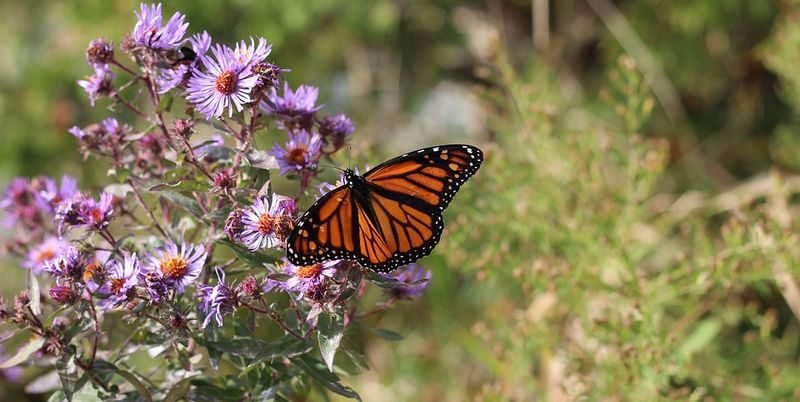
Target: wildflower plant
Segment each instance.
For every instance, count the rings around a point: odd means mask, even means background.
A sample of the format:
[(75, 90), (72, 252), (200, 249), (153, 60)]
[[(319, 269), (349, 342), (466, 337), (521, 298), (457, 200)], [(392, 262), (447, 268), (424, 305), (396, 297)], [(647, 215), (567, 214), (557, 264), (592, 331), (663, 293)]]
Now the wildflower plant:
[[(128, 110), (137, 120), (125, 121), (125, 115), (113, 113), (102, 121), (70, 129), (84, 158), (97, 158), (108, 162), (110, 186), (97, 193), (79, 189), (74, 178), (15, 178), (0, 199), (5, 224), (15, 230), (5, 249), (19, 258), (21, 268), (28, 271), (29, 288), (16, 297), (12, 308), (0, 301), (0, 319), (28, 342), (0, 365), (0, 369), (30, 365), (55, 370), (61, 383), (51, 400), (71, 400), (79, 394), (110, 400), (299, 400), (314, 387), (357, 399), (359, 394), (340, 383), (338, 375), (348, 368), (363, 366), (363, 355), (341, 342), (352, 326), (400, 301), (421, 296), (431, 280), (431, 272), (415, 265), (384, 276), (366, 271), (352, 261), (336, 260), (299, 268), (284, 261), (284, 243), (301, 211), (298, 207), (316, 199), (318, 188), (332, 188), (321, 180), (321, 161), (331, 159), (346, 143), (356, 128), (345, 114), (325, 115), (316, 86), (288, 84), (290, 70), (276, 64), (272, 46), (263, 38), (248, 38), (232, 45), (215, 42), (207, 32), (193, 33), (185, 16), (177, 11), (167, 20), (160, 5), (142, 4), (130, 33), (117, 45), (105, 39), (92, 40), (85, 52), (90, 75), (79, 82), (93, 107), (113, 106), (110, 110)], [(271, 186), (271, 174), (284, 175), (296, 188), (279, 195)], [(370, 283), (378, 286), (383, 298), (371, 307), (363, 300)], [(383, 329), (372, 333), (396, 340), (397, 335)], [(276, 144), (267, 150), (256, 146), (256, 140)]]

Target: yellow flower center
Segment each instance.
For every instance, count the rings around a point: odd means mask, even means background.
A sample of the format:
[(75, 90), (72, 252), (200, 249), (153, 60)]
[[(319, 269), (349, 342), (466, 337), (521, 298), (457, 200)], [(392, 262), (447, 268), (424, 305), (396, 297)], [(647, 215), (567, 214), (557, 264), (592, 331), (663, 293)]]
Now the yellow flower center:
[(164, 278), (173, 279), (179, 278), (185, 274), (188, 266), (187, 261), (180, 256), (173, 257), (168, 257), (163, 260), (160, 265), (160, 270)]
[(318, 263), (316, 264), (300, 267), (298, 269), (295, 275), (301, 278), (306, 279), (312, 278), (318, 276), (322, 270), (322, 265)]
[(264, 234), (270, 234), (273, 232), (276, 221), (276, 219), (265, 213), (259, 216), (259, 219), (257, 227), (259, 233)]
[(219, 76), (216, 80), (215, 85), (217, 91), (223, 94), (228, 95), (234, 92), (235, 86), (235, 81), (236, 77), (234, 73), (230, 71), (226, 71)]

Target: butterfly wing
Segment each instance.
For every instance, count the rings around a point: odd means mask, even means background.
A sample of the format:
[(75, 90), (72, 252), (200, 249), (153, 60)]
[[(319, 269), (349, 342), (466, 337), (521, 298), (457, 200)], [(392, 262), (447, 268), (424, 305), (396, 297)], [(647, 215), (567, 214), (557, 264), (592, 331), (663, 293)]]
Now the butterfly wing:
[(351, 190), (344, 185), (329, 192), (317, 201), (300, 219), (287, 240), (287, 256), (290, 262), (300, 267), (335, 258), (353, 258), (359, 254), (358, 245), (356, 241), (358, 236), (357, 207)]
[(295, 265), (308, 265), (330, 259), (350, 259), (358, 261), (361, 265), (380, 272), (388, 272), (400, 266), (411, 263), (430, 253), (440, 239), (444, 226), (442, 213), (462, 184), (478, 170), (483, 160), (482, 152), (477, 148), (466, 145), (445, 145), (417, 150), (392, 159), (368, 171), (358, 188), (339, 187), (324, 196), (303, 215), (287, 241), (287, 257)]
[(349, 188), (343, 186), (335, 189), (324, 196), (303, 215), (287, 240), (287, 258), (295, 265), (304, 266), (332, 259), (346, 259), (358, 261), (362, 266), (381, 272), (387, 272), (397, 267), (415, 261), (430, 252), (439, 240), (443, 225), (441, 214), (430, 215), (411, 206), (402, 204), (376, 193), (370, 195), (370, 204), (362, 205)]
[(391, 198), (403, 203), (416, 205), (424, 212), (443, 211), (466, 180), (477, 172), (483, 161), (483, 154), (481, 150), (472, 146), (460, 144), (453, 144), (420, 149), (394, 158), (368, 171), (364, 176), (372, 191), (376, 189)]

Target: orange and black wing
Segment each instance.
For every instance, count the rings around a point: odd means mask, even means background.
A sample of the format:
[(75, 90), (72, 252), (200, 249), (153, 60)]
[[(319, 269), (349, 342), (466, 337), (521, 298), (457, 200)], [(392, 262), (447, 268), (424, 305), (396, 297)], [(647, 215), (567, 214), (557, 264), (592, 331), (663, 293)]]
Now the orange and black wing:
[[(363, 206), (370, 225), (362, 222), (366, 219), (359, 218), (362, 234), (369, 225), (371, 236), (362, 236), (365, 246), (361, 246), (361, 264), (381, 272), (388, 272), (400, 266), (411, 263), (429, 254), (438, 243), (444, 228), (442, 213), (464, 182), (477, 172), (483, 161), (483, 154), (478, 148), (458, 144), (425, 148), (396, 157), (368, 171), (364, 176), (369, 194), (368, 205)], [(381, 240), (369, 242), (370, 238)]]
[(327, 193), (321, 198), (301, 217), (293, 231), (287, 239), (287, 257), (294, 265), (303, 266), (331, 259), (359, 255), (358, 240), (357, 206), (351, 190), (345, 186), (341, 186)]
[(478, 170), (483, 160), (482, 152), (477, 148), (466, 145), (446, 145), (421, 149), (398, 157), (377, 166), (364, 175), (364, 186), (357, 188), (339, 187), (324, 196), (302, 216), (287, 243), (287, 257), (295, 265), (308, 265), (330, 259), (350, 259), (358, 261), (361, 265), (380, 272), (388, 272), (400, 266), (411, 263), (430, 253), (440, 239), (444, 226), (441, 214), (463, 183)]
[(418, 205), (421, 210), (427, 213), (439, 212), (443, 211), (466, 180), (477, 172), (483, 161), (483, 154), (481, 150), (472, 146), (460, 144), (453, 144), (420, 149), (394, 158), (368, 171), (364, 176), (372, 191), (376, 189), (388, 197), (404, 204)]

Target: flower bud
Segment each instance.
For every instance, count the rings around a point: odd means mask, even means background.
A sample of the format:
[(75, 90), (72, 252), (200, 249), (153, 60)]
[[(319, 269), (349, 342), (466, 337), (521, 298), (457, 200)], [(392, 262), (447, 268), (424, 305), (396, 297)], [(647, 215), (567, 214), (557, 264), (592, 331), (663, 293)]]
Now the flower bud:
[(64, 305), (72, 304), (76, 299), (76, 295), (72, 288), (68, 286), (62, 285), (58, 285), (53, 287), (49, 291), (49, 295), (56, 303)]

